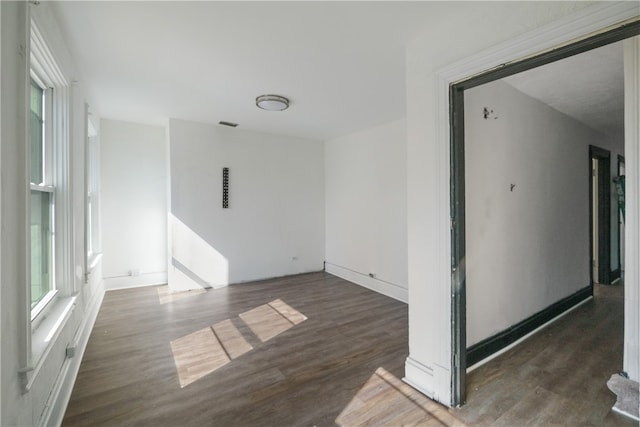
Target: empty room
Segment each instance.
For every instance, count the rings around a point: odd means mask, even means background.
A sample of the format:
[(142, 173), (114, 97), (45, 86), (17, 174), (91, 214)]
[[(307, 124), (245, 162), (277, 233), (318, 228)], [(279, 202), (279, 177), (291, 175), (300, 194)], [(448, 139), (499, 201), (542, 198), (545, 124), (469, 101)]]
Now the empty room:
[(638, 425), (640, 357), (639, 191), (640, 187), (640, 5), (636, 2), (356, 2), (0, 1), (0, 343), (0, 426), (186, 425), (193, 426)]

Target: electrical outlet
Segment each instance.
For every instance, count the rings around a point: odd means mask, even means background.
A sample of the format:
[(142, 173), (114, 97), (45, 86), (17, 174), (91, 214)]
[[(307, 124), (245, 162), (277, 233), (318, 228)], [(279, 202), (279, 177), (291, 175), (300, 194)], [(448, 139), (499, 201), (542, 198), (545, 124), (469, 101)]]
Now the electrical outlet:
[(72, 345), (66, 348), (66, 357), (68, 358), (72, 358), (75, 356), (76, 350), (76, 346), (74, 345)]

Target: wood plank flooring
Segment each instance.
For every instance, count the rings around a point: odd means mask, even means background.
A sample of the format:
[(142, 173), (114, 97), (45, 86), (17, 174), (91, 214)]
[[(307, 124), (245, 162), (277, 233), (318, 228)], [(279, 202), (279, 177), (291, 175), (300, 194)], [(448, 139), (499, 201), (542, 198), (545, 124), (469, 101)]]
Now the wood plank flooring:
[[(162, 426), (384, 426), (417, 425), (457, 426), (470, 425), (631, 425), (609, 411), (616, 397), (605, 388), (609, 374), (621, 370), (622, 314), (620, 295), (604, 295), (567, 316), (568, 327), (555, 324), (520, 346), (468, 375), (468, 404), (453, 411), (431, 401), (401, 381), (408, 352), (407, 306), (326, 273), (313, 273), (188, 294), (167, 294), (165, 286), (107, 292), (86, 350), (63, 424), (67, 426), (145, 425)], [(603, 348), (602, 356), (591, 355), (590, 348)]]
[(611, 411), (616, 399), (614, 394), (607, 388), (606, 383), (612, 374), (622, 371), (623, 337), (623, 285), (610, 286), (596, 285), (594, 289), (594, 299), (585, 303), (506, 353), (473, 371), (467, 375), (467, 403), (458, 409), (452, 410), (456, 417), (473, 426), (637, 426), (638, 424)]
[(69, 426), (127, 425), (180, 426), (281, 426), (387, 425), (400, 415), (411, 414), (409, 420), (428, 424), (441, 419), (453, 425), (456, 421), (444, 407), (429, 400), (401, 382), (407, 350), (407, 305), (325, 273), (314, 273), (287, 278), (237, 285), (192, 295), (176, 295), (168, 301), (166, 288), (154, 287), (108, 292), (93, 330), (63, 423)]

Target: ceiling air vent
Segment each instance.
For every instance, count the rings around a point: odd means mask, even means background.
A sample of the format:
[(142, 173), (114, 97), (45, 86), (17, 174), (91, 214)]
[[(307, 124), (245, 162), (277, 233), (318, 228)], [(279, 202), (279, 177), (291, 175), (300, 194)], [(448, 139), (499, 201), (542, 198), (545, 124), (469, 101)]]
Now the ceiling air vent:
[(235, 127), (239, 126), (237, 125), (239, 124), (226, 121), (220, 121), (219, 124), (220, 125), (231, 127), (235, 128)]

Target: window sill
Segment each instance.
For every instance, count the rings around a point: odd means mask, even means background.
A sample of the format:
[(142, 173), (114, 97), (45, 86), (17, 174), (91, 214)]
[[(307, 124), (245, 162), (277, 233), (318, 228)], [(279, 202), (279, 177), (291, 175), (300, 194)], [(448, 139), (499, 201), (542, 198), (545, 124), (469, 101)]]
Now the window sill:
[(35, 307), (31, 309), (31, 324), (32, 330), (36, 331), (41, 320), (47, 317), (48, 313), (52, 306), (55, 306), (55, 302), (54, 300), (58, 293), (57, 289), (49, 292), (43, 297), (41, 301), (37, 303)]
[(51, 302), (51, 306), (47, 311), (46, 316), (41, 319), (36, 329), (33, 330), (31, 338), (31, 364), (20, 372), (22, 379), (24, 393), (29, 391), (34, 381), (46, 360), (48, 355), (62, 330), (66, 324), (72, 313), (76, 302), (76, 296), (72, 297), (59, 297), (54, 301)]

